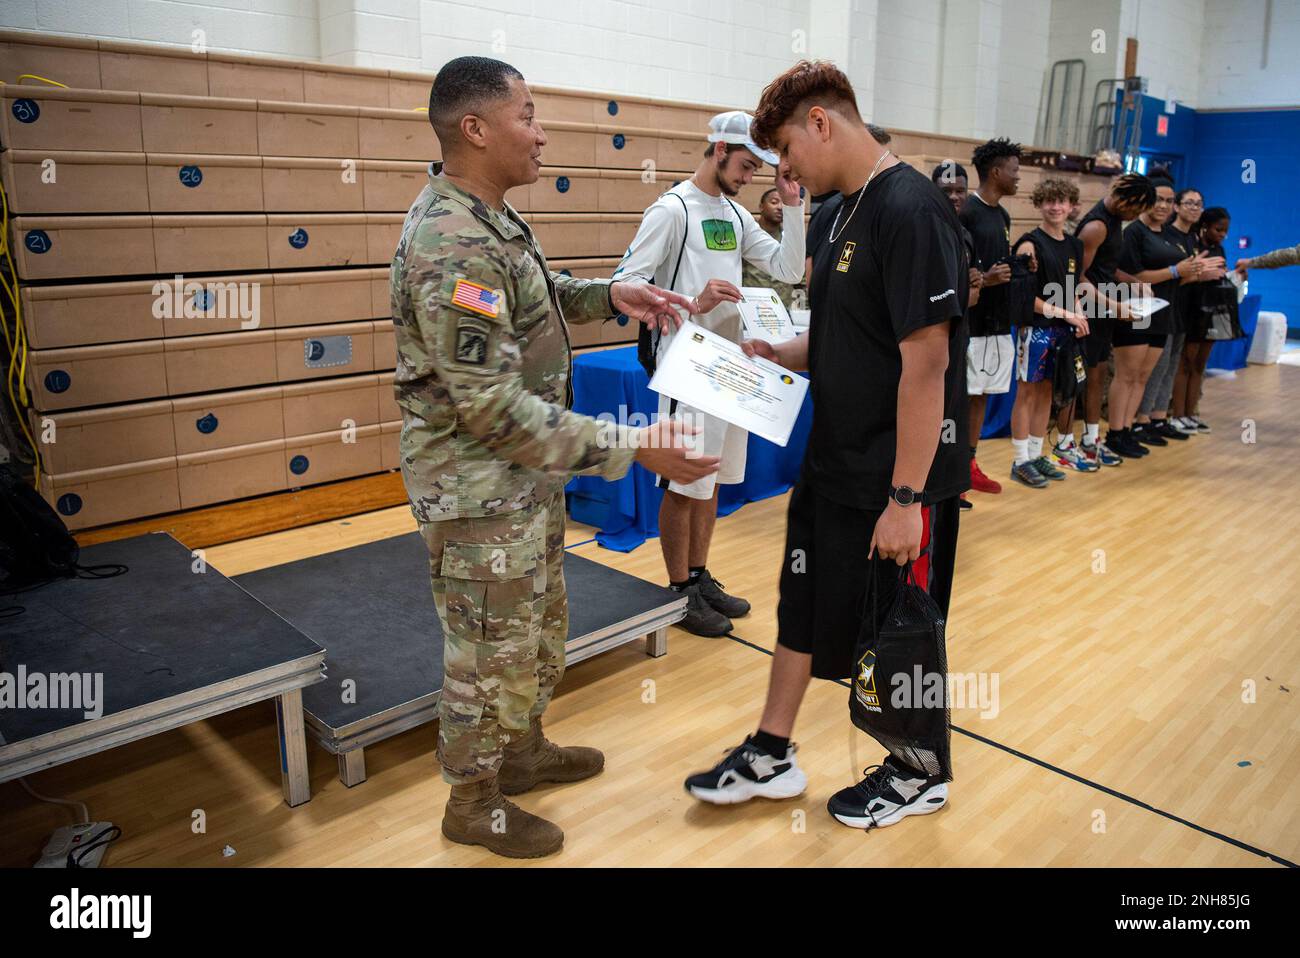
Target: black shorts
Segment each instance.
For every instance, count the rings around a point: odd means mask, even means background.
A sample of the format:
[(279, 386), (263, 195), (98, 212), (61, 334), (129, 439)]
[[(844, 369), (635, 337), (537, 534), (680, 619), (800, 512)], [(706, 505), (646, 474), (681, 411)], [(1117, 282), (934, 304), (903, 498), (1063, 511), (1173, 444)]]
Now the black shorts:
[(1115, 348), (1138, 346), (1152, 346), (1160, 349), (1165, 346), (1168, 337), (1168, 333), (1153, 333), (1145, 329), (1133, 329), (1134, 323), (1124, 321), (1116, 324), (1113, 344)]
[[(824, 679), (847, 679), (852, 673), (856, 641), (874, 565), (878, 587), (877, 608), (882, 615), (889, 607), (898, 578), (898, 567), (893, 560), (867, 558), (874, 526), (881, 513), (843, 506), (822, 496), (801, 480), (794, 488), (787, 512), (787, 535), (780, 580), (780, 597), (777, 611), (779, 644), (793, 651), (812, 655), (811, 675)], [(925, 507), (927, 536), (923, 536), (921, 560), (913, 565), (919, 582), (925, 584), (946, 618), (951, 595), (960, 510), (958, 496)]]
[(1110, 357), (1116, 321), (1111, 317), (1099, 316), (1088, 320), (1089, 332), (1082, 340), (1084, 362), (1087, 367), (1091, 368), (1105, 363)]

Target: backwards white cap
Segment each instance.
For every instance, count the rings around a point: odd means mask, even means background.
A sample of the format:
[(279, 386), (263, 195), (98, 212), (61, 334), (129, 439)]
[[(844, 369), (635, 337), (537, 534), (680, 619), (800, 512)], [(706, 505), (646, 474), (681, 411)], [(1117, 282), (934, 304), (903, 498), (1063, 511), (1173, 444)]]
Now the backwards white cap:
[(780, 165), (778, 154), (760, 148), (753, 141), (750, 131), (753, 120), (752, 116), (743, 111), (729, 111), (713, 116), (709, 122), (710, 131), (708, 141), (739, 145), (745, 147), (760, 159), (774, 166)]

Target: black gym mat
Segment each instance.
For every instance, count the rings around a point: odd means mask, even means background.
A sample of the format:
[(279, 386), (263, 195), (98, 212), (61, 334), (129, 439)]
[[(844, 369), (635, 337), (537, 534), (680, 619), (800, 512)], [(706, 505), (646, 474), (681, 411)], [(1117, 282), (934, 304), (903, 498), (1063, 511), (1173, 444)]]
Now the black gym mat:
[[(82, 548), (79, 562), (84, 566), (123, 564), (129, 571), (113, 578), (61, 580), (5, 598), (1, 604), (23, 606), (26, 612), (0, 621), (0, 670), (16, 676), (20, 664), (27, 673), (103, 673), (103, 714), (107, 716), (321, 653), (321, 647), (211, 566), (199, 574), (192, 552), (167, 534), (149, 534)], [(0, 708), (0, 736), (10, 744), (85, 722), (84, 709)]]
[[(303, 689), (304, 707), (326, 726), (339, 729), (440, 690), (443, 684), (442, 635), (430, 587), (428, 554), (421, 536), (414, 532), (236, 576), (236, 582), (326, 649), (327, 680)], [(680, 599), (677, 593), (566, 552), (565, 571), (570, 613), (570, 637), (583, 636)], [(355, 701), (345, 701), (345, 680), (353, 680)]]

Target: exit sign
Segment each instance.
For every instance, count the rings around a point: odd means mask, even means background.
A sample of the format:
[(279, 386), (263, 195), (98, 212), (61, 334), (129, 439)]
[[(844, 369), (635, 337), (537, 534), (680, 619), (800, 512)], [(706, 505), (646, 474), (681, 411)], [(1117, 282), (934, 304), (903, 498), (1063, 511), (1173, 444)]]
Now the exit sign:
[(1157, 117), (1156, 132), (1157, 136), (1164, 137), (1168, 137), (1169, 121), (1169, 116), (1166, 114), (1162, 114)]

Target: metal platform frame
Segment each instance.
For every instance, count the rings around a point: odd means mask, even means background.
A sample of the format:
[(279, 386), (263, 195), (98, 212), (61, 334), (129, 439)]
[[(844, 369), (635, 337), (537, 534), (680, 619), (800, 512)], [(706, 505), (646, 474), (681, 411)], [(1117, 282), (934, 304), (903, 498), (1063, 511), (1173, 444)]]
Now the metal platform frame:
[[(337, 728), (331, 727), (308, 710), (303, 712), (308, 733), (327, 751), (337, 756), (340, 781), (349, 788), (366, 781), (364, 747), (436, 719), (440, 689), (410, 701)], [(646, 654), (654, 658), (666, 654), (668, 627), (685, 617), (687, 599), (683, 597), (634, 617), (611, 624), (586, 635), (570, 638), (566, 643), (566, 666), (570, 666), (600, 653), (644, 638)]]
[(261, 701), (275, 697), (283, 797), (291, 808), (310, 800), (302, 688), (321, 680), (325, 654), (323, 650), (297, 659), (133, 708), (13, 743), (0, 743), (0, 783)]

